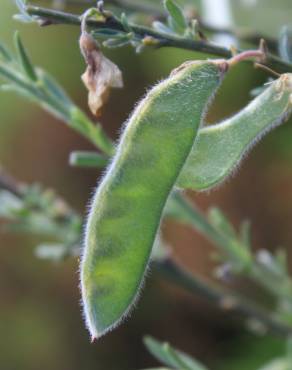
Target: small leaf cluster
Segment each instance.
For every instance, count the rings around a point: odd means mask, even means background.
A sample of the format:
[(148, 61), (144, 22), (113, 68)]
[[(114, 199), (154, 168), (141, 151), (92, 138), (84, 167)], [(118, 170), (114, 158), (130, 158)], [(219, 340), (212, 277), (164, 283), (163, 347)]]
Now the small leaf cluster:
[(290, 25), (286, 25), (281, 28), (279, 39), (278, 47), (279, 51), (279, 55), (284, 61), (289, 62), (287, 63), (292, 62), (292, 26)]
[(79, 254), (81, 233), (82, 229), (82, 218), (68, 206), (63, 199), (57, 197), (53, 190), (48, 189), (44, 190), (38, 183), (30, 186), (22, 185), (17, 193), (13, 193), (6, 189), (0, 189), (0, 216), (2, 220), (2, 231), (16, 232), (21, 233), (27, 233), (38, 236), (42, 238), (48, 238), (49, 241), (40, 244), (36, 250), (36, 255), (41, 258), (60, 260), (67, 256)]
[(14, 15), (14, 19), (24, 23), (30, 23), (35, 21), (35, 19), (34, 17), (29, 15), (26, 11), (27, 0), (15, 0), (16, 5), (19, 11), (19, 14)]
[(7, 82), (0, 87), (2, 91), (13, 91), (22, 96), (38, 104), (43, 108), (58, 118), (65, 122), (72, 128), (84, 136), (89, 140), (98, 148), (108, 155), (112, 154), (113, 148), (112, 143), (103, 131), (100, 124), (94, 124), (73, 102), (68, 96), (60, 85), (45, 71), (36, 67), (32, 64), (29, 56), (17, 32), (14, 38), (15, 43), (16, 55), (14, 55), (2, 44), (0, 44), (0, 77)]
[[(155, 47), (160, 45), (160, 39), (151, 36), (143, 35), (135, 30), (133, 26), (130, 22), (126, 14), (122, 13), (120, 17), (118, 17), (108, 12), (107, 16), (114, 20), (118, 24), (120, 29), (116, 29), (104, 27), (92, 31), (93, 36), (98, 39), (105, 39), (102, 44), (106, 47), (111, 48), (116, 48), (130, 45), (135, 48), (136, 52), (139, 53), (147, 46), (151, 46)], [(153, 29), (157, 31), (162, 35), (169, 35), (175, 37), (180, 37), (188, 39), (195, 39), (198, 35), (198, 25), (196, 20), (188, 20), (184, 14), (182, 9), (174, 0), (166, 0), (163, 2), (167, 20), (165, 24), (164, 22), (155, 20), (152, 24)]]
[(198, 24), (196, 20), (189, 20), (185, 15), (182, 8), (173, 0), (164, 0), (163, 4), (167, 15), (167, 22), (166, 24), (160, 21), (153, 22), (153, 28), (163, 34), (174, 34), (172, 35), (193, 39), (198, 36)]

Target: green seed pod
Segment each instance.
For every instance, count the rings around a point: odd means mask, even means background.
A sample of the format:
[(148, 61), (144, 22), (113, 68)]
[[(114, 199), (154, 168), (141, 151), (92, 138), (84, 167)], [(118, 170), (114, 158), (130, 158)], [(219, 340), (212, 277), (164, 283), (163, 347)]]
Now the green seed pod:
[(153, 88), (139, 104), (130, 118), (121, 137), (114, 159), (97, 189), (91, 206), (85, 233), (85, 245), (81, 265), (81, 287), (85, 318), (88, 328), (93, 339), (98, 338), (119, 324), (135, 301), (142, 283), (166, 201), (189, 154), (204, 114), (228, 67), (228, 63), (224, 61), (187, 62), (172, 73), (170, 77)]
[(257, 142), (269, 131), (285, 121), (291, 112), (292, 74), (285, 74), (275, 81), (262, 93), (237, 114), (230, 118), (218, 124), (202, 128), (199, 132), (190, 154), (180, 174), (176, 186), (196, 190), (202, 190), (209, 189), (217, 185), (229, 176), (238, 166), (241, 160), (256, 142)]

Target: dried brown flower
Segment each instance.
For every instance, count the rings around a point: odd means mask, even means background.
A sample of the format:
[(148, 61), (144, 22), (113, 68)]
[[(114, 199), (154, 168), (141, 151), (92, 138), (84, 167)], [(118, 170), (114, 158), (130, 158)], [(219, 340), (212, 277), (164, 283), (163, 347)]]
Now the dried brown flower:
[(118, 66), (105, 57), (101, 51), (97, 43), (90, 34), (86, 32), (82, 32), (79, 42), (81, 50), (86, 62), (87, 66), (85, 73), (81, 76), (84, 83), (89, 92), (88, 95), (88, 104), (90, 109), (95, 116), (100, 117), (102, 108), (107, 101), (110, 93), (111, 88), (123, 88), (123, 83), (122, 74)]

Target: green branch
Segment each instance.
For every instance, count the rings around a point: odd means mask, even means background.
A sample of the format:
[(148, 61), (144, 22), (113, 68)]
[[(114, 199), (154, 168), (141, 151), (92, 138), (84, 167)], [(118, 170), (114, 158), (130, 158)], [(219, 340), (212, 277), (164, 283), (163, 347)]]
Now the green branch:
[(103, 129), (101, 123), (93, 123), (89, 118), (69, 97), (60, 85), (45, 71), (33, 65), (25, 48), (17, 32), (15, 33), (15, 41), (16, 55), (11, 54), (4, 45), (0, 44), (0, 77), (6, 81), (6, 84), (0, 85), (0, 90), (8, 90), (13, 91), (38, 104), (58, 118), (64, 121), (70, 127), (86, 138), (109, 158), (113, 153), (114, 147), (112, 142)]
[[(194, 19), (198, 22), (199, 27), (198, 27), (201, 31), (206, 32), (213, 34), (225, 34), (230, 35), (241, 41), (250, 43), (254, 45), (258, 45), (261, 39), (265, 40), (269, 49), (274, 52), (278, 52), (278, 40), (258, 32), (244, 28), (237, 29), (217, 27), (205, 22), (205, 21), (198, 16)], [(162, 7), (156, 6), (152, 3), (141, 3), (134, 0), (109, 0), (106, 2), (110, 5), (114, 5), (120, 8), (124, 11), (146, 14), (150, 17), (161, 20), (166, 20), (167, 16), (166, 12), (162, 10)], [(63, 0), (64, 5), (72, 5), (83, 6), (87, 5), (94, 6), (96, 5), (96, 1), (92, 0)], [(47, 2), (51, 2), (51, 0), (40, 0), (41, 3)]]
[[(177, 35), (164, 33), (150, 28), (134, 24), (129, 24), (130, 28), (134, 35), (142, 41), (150, 37), (153, 39), (153, 45), (157, 47), (173, 47), (193, 51), (225, 58), (229, 58), (232, 57), (232, 51), (227, 48), (207, 42), (203, 40), (196, 40)], [(32, 6), (27, 6), (26, 10), (29, 15), (37, 17), (41, 19), (45, 25), (50, 24), (64, 24), (80, 26), (81, 22), (81, 18), (77, 15), (40, 7)], [(117, 18), (112, 15), (106, 18), (103, 22), (87, 19), (87, 25), (93, 30), (108, 29), (128, 33), (128, 31), (123, 23)], [(281, 73), (292, 72), (292, 64), (284, 61), (273, 54), (266, 53), (265, 65)]]

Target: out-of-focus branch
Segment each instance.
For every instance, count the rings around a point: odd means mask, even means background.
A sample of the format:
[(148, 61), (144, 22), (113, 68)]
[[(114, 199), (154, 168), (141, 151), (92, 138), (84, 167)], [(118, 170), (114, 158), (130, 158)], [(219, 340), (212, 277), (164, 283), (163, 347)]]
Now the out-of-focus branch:
[(292, 327), (282, 322), (270, 313), (252, 302), (246, 300), (241, 297), (228, 293), (223, 289), (202, 280), (202, 279), (187, 272), (172, 260), (166, 258), (166, 260), (153, 263), (153, 267), (162, 277), (195, 295), (202, 297), (220, 307), (221, 309), (231, 311), (237, 313), (246, 317), (255, 319), (265, 327), (269, 331), (282, 337), (291, 337), (292, 333)]

